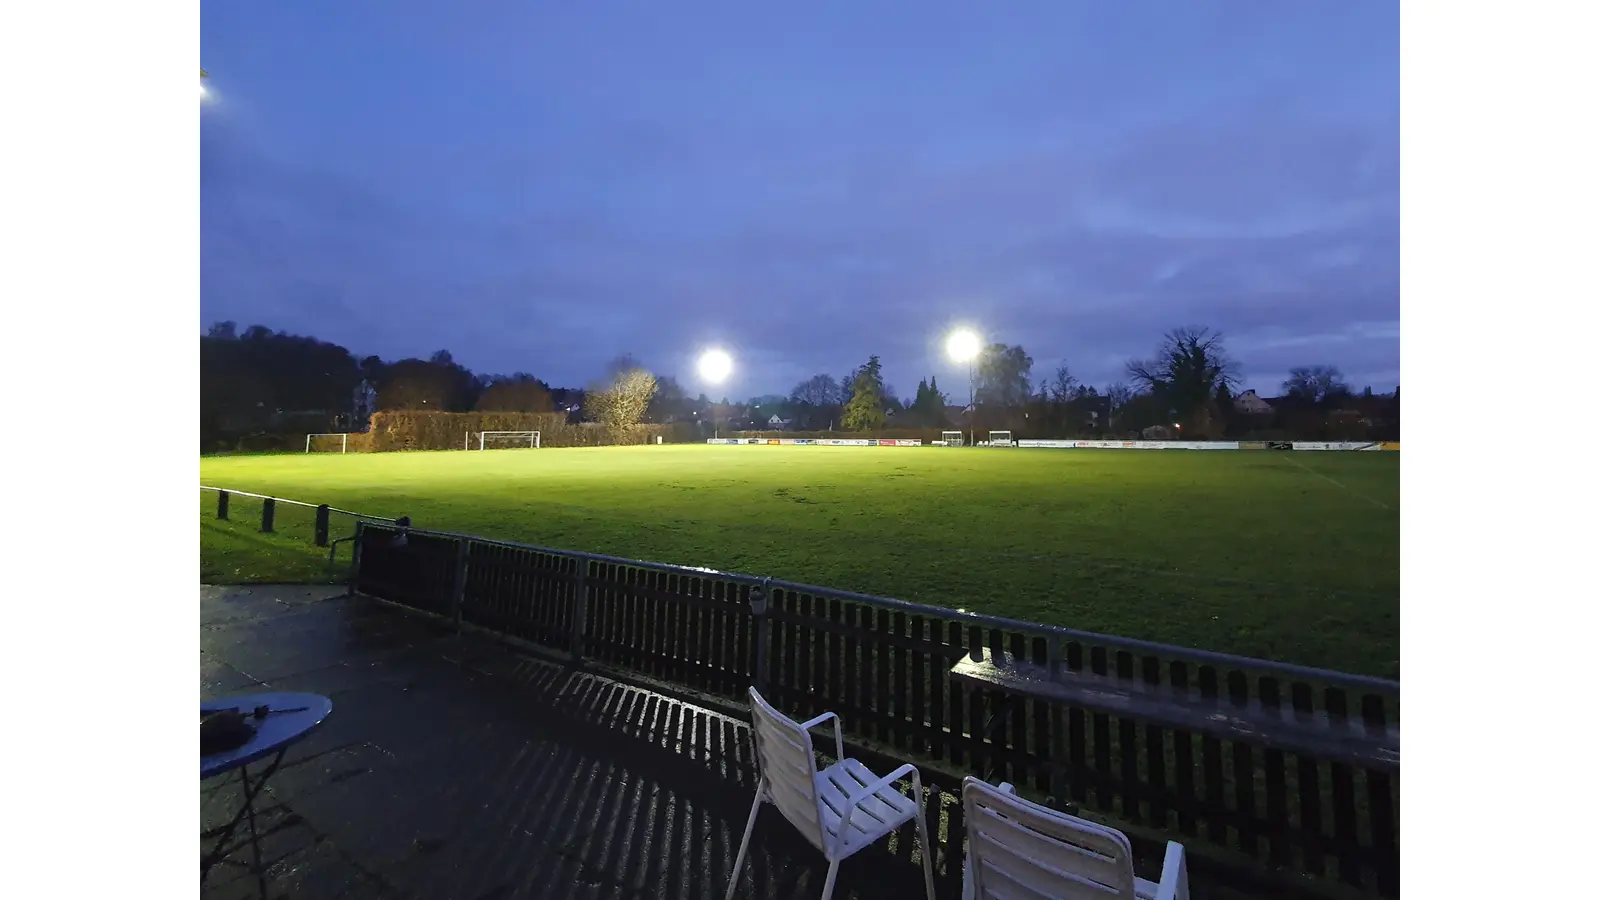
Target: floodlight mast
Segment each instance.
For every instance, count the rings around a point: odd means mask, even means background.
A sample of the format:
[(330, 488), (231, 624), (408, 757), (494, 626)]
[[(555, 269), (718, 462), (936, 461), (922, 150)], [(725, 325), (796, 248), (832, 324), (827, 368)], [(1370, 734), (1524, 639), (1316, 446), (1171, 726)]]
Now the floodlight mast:
[(949, 335), (946, 341), (946, 351), (951, 360), (958, 363), (967, 362), (969, 372), (968, 437), (968, 446), (975, 446), (975, 362), (981, 352), (981, 337), (971, 328), (958, 328)]

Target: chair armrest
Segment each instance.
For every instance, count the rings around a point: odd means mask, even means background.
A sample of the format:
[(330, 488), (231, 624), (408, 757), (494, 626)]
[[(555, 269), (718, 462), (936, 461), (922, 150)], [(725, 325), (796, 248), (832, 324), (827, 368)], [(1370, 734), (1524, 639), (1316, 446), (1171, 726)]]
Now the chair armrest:
[(922, 790), (919, 772), (913, 764), (903, 764), (892, 772), (863, 788), (861, 793), (845, 810), (841, 820), (838, 833), (842, 836), (847, 831), (851, 816), (862, 801), (877, 794), (882, 789), (905, 777), (909, 774), (913, 782), (913, 800), (920, 810), (922, 799)]
[(1189, 893), (1184, 848), (1182, 844), (1168, 841), (1160, 880), (1155, 900), (1189, 900)]
[(802, 728), (809, 731), (831, 719), (833, 723), (833, 730), (836, 746), (836, 759), (843, 760), (844, 756), (841, 727), (839, 717), (834, 712), (826, 712), (806, 722), (800, 723)]

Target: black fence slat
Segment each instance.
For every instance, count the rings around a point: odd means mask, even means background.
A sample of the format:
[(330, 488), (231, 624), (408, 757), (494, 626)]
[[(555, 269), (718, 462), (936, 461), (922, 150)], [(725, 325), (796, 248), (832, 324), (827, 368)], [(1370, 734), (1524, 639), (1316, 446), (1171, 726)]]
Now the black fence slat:
[[(928, 705), (926, 696), (928, 675), (926, 667), (926, 653), (920, 650), (913, 650), (910, 655), (911, 663), (910, 681), (911, 693), (908, 709), (912, 730), (911, 750), (919, 754), (926, 754), (933, 741), (927, 722)], [(922, 616), (912, 616), (909, 620), (910, 634), (920, 641), (926, 637), (926, 622)]]
[[(1365, 776), (1367, 787), (1367, 808), (1369, 813), (1372, 851), (1378, 891), (1383, 897), (1398, 897), (1400, 888), (1400, 860), (1395, 788), (1393, 780), (1387, 772), (1367, 770)], [(1387, 731), (1387, 717), (1384, 697), (1370, 694), (1362, 697), (1363, 724), (1368, 731), (1381, 735)]]
[[(975, 686), (969, 686), (967, 700), (968, 730), (971, 739), (969, 743), (969, 768), (984, 778), (993, 778), (992, 767), (986, 767), (986, 763), (991, 759), (985, 740), (989, 725), (985, 709), (985, 691)], [(988, 653), (983, 646), (982, 631), (977, 625), (967, 629), (967, 644), (969, 653), (976, 657), (981, 655), (987, 658)]]
[[(958, 680), (947, 678), (945, 682), (948, 688), (949, 710), (949, 724), (947, 732), (949, 736), (949, 758), (956, 765), (966, 765), (970, 743), (967, 737), (970, 731), (966, 724), (964, 691), (968, 690)], [(950, 647), (953, 655), (958, 657), (966, 652), (966, 645), (963, 626), (958, 622), (948, 622), (946, 628)]]
[[(1225, 788), (1223, 773), (1221, 740), (1208, 734), (1201, 737), (1202, 777), (1206, 815), (1206, 836), (1209, 842), (1221, 846), (1228, 846), (1227, 839)], [(1210, 666), (1201, 666), (1198, 671), (1198, 681), (1201, 699), (1216, 703), (1219, 697), (1219, 684), (1216, 670)]]
[[(886, 744), (891, 740), (890, 725), (891, 708), (890, 649), (882, 644), (868, 645), (873, 654), (873, 708), (876, 714), (876, 740)], [(876, 611), (876, 629), (879, 634), (891, 634), (891, 615), (889, 611), (881, 609)]]
[[(1356, 799), (1353, 769), (1348, 765), (1334, 761), (1330, 766), (1330, 771), (1335, 848), (1334, 852), (1339, 864), (1339, 880), (1347, 884), (1361, 886), (1364, 880), (1362, 876), (1362, 855), (1358, 840)], [(1348, 702), (1346, 692), (1337, 688), (1328, 688), (1325, 693), (1324, 706), (1331, 722), (1337, 727), (1348, 727)]]
[[(1232, 756), (1236, 807), (1239, 837), (1237, 848), (1253, 859), (1259, 858), (1258, 840), (1259, 836), (1258, 821), (1255, 814), (1256, 802), (1255, 766), (1251, 747), (1243, 742), (1233, 741), (1230, 745)], [(1248, 680), (1245, 674), (1237, 670), (1230, 670), (1226, 677), (1229, 704), (1236, 708), (1246, 707), (1249, 702)]]
[[(1144, 764), (1146, 772), (1146, 795), (1149, 812), (1148, 825), (1165, 830), (1169, 825), (1171, 811), (1170, 796), (1167, 787), (1168, 758), (1167, 753), (1167, 729), (1155, 723), (1149, 723), (1144, 730)], [(1146, 685), (1156, 688), (1162, 685), (1162, 666), (1159, 657), (1146, 655), (1140, 658), (1141, 678)]]
[[(1195, 766), (1193, 756), (1193, 736), (1188, 730), (1176, 729), (1172, 731), (1174, 790), (1179, 831), (1182, 835), (1192, 837), (1198, 834), (1196, 819), (1194, 814), (1197, 798), (1195, 791)], [(1183, 661), (1172, 661), (1168, 667), (1169, 684), (1176, 691), (1188, 692), (1189, 684), (1188, 666)]]
[[(1299, 799), (1299, 814), (1300, 852), (1305, 872), (1315, 876), (1322, 876), (1325, 872), (1323, 853), (1325, 832), (1321, 803), (1322, 781), (1320, 768), (1316, 760), (1308, 755), (1299, 754), (1296, 760), (1296, 792)], [(1291, 700), (1296, 720), (1303, 723), (1312, 721), (1315, 715), (1312, 686), (1296, 681), (1291, 687)]]
[[(1287, 764), (1284, 752), (1276, 748), (1267, 748), (1262, 753), (1261, 767), (1264, 771), (1267, 828), (1268, 858), (1275, 866), (1288, 866), (1292, 861), (1291, 827), (1287, 798)], [(1262, 676), (1257, 683), (1261, 708), (1281, 715), (1282, 707), (1279, 681), (1269, 676)]]
[[(1031, 755), (1037, 761), (1034, 770), (1034, 787), (1048, 796), (1061, 789), (1056, 777), (1058, 759), (1054, 758), (1054, 740), (1050, 704), (1043, 700), (1036, 699), (1029, 702), (1032, 737)], [(1031, 640), (1031, 660), (1036, 666), (1049, 667), (1048, 641), (1044, 637), (1036, 636)]]
[[(955, 657), (948, 652), (932, 654), (928, 660), (929, 693), (927, 702), (928, 728), (931, 742), (928, 751), (935, 760), (948, 759), (950, 743), (945, 728), (945, 706), (946, 686), (949, 681), (949, 668)], [(927, 622), (927, 636), (936, 643), (947, 647), (944, 623), (935, 617)]]
[[(1114, 810), (1115, 796), (1113, 789), (1111, 754), (1111, 733), (1109, 717), (1100, 711), (1091, 716), (1094, 756), (1094, 770), (1102, 776), (1096, 783), (1094, 794), (1096, 806), (1103, 811), (1110, 812)], [(1096, 646), (1089, 649), (1090, 671), (1095, 675), (1104, 677), (1109, 673), (1108, 657), (1106, 647)]]
[[(897, 645), (892, 651), (893, 723), (893, 744), (896, 749), (903, 750), (908, 747), (910, 724), (908, 686), (908, 660), (906, 647)], [(906, 636), (907, 632), (907, 618), (904, 612), (895, 611), (891, 621), (892, 634)]]
[[(830, 630), (827, 636), (827, 665), (826, 684), (827, 704), (832, 708), (842, 705), (843, 695), (843, 637), (837, 630)], [(827, 606), (827, 619), (830, 624), (842, 626), (844, 621), (841, 601), (837, 598), (828, 598), (826, 602)]]
[(860, 733), (863, 727), (860, 712), (864, 704), (859, 667), (857, 630), (860, 626), (858, 619), (862, 607), (852, 603), (845, 606), (843, 613), (847, 632), (844, 639), (843, 678), (842, 691), (844, 698), (842, 718), (846, 729), (853, 733)]
[[(1144, 821), (1141, 805), (1143, 792), (1138, 770), (1139, 758), (1136, 721), (1121, 715), (1118, 719), (1117, 744), (1121, 766), (1122, 808), (1123, 816), (1132, 824), (1141, 825)], [(1133, 681), (1135, 677), (1135, 662), (1132, 654), (1126, 651), (1118, 651), (1115, 656), (1117, 677), (1124, 681)]]

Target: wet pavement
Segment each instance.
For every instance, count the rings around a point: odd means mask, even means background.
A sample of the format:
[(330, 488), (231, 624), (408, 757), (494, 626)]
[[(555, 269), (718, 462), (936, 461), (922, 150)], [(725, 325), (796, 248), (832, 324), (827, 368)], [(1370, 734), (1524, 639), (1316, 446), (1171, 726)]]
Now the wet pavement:
[[(517, 654), (483, 637), (467, 636), (372, 601), (336, 596), (339, 587), (201, 587), (201, 698), (268, 690), (314, 692), (332, 697), (335, 709), (325, 724), (290, 751), (258, 803), (268, 898), (503, 900), (514, 898), (722, 898), (755, 788), (745, 723), (643, 690)], [(827, 865), (769, 805), (761, 816), (737, 897), (820, 897)], [(836, 897), (923, 897), (920, 865), (872, 848), (842, 865)], [(240, 800), (236, 775), (201, 782), (202, 835), (225, 822)], [(260, 896), (256, 879), (230, 864), (212, 871), (202, 896), (218, 900)]]

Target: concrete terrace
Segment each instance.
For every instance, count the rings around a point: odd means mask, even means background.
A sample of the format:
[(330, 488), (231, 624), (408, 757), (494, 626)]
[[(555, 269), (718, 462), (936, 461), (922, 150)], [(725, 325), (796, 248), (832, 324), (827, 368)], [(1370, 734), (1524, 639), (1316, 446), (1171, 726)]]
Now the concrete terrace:
[[(508, 900), (512, 898), (721, 898), (755, 787), (745, 724), (641, 689), (512, 653), (502, 644), (454, 632), (373, 601), (340, 597), (341, 587), (201, 587), (201, 699), (260, 690), (312, 691), (333, 697), (335, 710), (324, 726), (292, 750), (258, 802), (269, 898)], [(819, 897), (826, 869), (822, 858), (769, 808), (762, 815), (738, 897)], [(843, 865), (836, 897), (922, 897), (920, 869), (905, 856), (872, 848)], [(222, 824), (240, 799), (236, 775), (201, 782), (202, 834)], [(217, 899), (259, 896), (255, 878), (224, 864), (211, 873), (202, 896)]]

